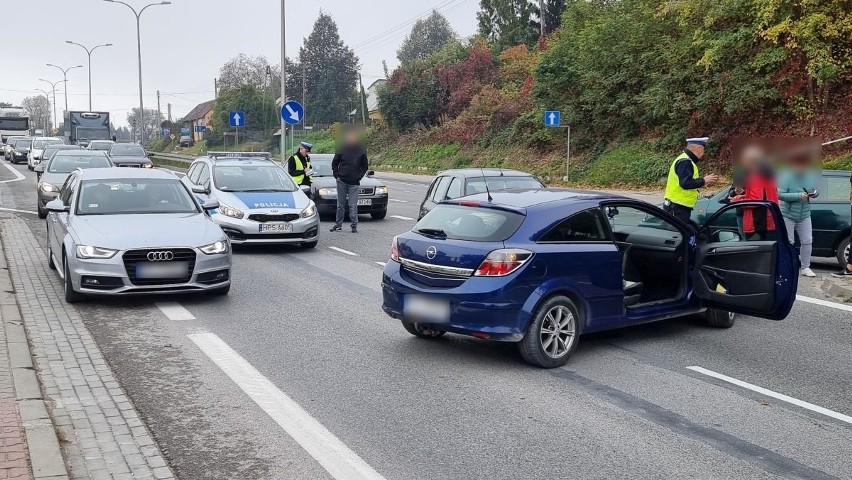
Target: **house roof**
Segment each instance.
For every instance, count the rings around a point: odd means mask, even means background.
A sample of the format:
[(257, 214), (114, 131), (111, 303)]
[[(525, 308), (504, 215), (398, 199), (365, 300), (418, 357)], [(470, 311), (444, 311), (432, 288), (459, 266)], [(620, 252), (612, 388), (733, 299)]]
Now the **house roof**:
[(192, 121), (204, 118), (215, 106), (216, 100), (214, 99), (197, 105), (197, 106), (186, 115), (184, 116), (183, 121)]

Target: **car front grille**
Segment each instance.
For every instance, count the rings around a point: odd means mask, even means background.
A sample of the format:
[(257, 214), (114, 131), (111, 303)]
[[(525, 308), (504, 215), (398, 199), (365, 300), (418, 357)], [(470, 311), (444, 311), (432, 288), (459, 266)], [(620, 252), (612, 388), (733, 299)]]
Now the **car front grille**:
[(292, 222), (297, 220), (300, 218), (300, 214), (284, 214), (280, 215), (262, 214), (253, 214), (248, 217), (248, 220), (261, 223), (274, 222)]
[[(138, 286), (155, 285), (165, 285), (185, 283), (189, 282), (193, 273), (196, 260), (196, 253), (193, 249), (179, 248), (162, 248), (156, 249), (132, 250), (125, 252), (122, 258), (126, 271), (131, 283)], [(187, 271), (187, 276), (180, 278), (170, 278), (136, 279), (136, 265), (141, 262), (149, 263), (147, 257), (150, 252), (171, 252), (173, 255), (171, 262), (187, 262), (188, 266)], [(165, 262), (155, 262), (158, 263), (167, 263)]]
[(366, 196), (370, 196), (374, 195), (375, 191), (375, 188), (371, 187), (365, 187), (363, 188), (359, 188), (359, 195)]

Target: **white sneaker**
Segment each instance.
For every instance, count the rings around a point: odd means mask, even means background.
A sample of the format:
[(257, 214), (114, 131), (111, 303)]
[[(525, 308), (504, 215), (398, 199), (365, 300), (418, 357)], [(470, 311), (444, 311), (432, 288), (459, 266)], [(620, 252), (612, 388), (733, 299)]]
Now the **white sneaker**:
[(801, 270), (801, 274), (806, 277), (813, 278), (817, 277), (817, 275), (813, 272), (811, 268), (804, 268)]

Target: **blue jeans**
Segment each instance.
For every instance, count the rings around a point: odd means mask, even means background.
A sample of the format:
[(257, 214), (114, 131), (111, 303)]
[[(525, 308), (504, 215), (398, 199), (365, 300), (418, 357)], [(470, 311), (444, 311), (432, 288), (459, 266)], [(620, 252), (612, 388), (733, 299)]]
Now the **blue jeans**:
[(335, 225), (341, 226), (344, 220), (345, 212), (345, 206), (348, 202), (351, 225), (356, 228), (358, 221), (358, 200), (360, 185), (349, 185), (337, 179), (337, 196), (336, 219)]

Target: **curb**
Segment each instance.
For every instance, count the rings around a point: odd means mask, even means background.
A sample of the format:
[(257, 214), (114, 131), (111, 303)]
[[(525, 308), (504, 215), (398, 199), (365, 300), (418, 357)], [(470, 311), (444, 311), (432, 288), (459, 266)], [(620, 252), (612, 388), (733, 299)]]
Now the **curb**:
[(54, 424), (48, 412), (30, 350), (26, 333), (5, 256), (5, 251), (0, 240), (0, 316), (5, 332), (16, 400), (25, 434), (31, 468), (35, 480), (68, 479), (68, 473)]
[(847, 301), (852, 300), (852, 282), (845, 282), (842, 280), (825, 279), (822, 284), (821, 287), (824, 292), (830, 295), (841, 298)]

